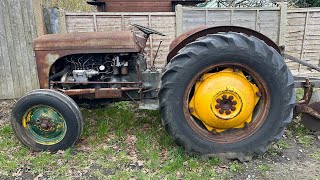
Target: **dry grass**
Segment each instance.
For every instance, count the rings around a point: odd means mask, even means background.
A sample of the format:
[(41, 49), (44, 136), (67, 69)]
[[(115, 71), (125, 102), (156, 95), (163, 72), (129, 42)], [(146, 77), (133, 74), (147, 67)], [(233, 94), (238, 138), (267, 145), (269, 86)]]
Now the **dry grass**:
[(87, 0), (44, 0), (44, 5), (47, 7), (56, 7), (60, 9), (63, 9), (69, 12), (89, 12), (96, 11), (96, 8), (93, 6), (87, 4)]

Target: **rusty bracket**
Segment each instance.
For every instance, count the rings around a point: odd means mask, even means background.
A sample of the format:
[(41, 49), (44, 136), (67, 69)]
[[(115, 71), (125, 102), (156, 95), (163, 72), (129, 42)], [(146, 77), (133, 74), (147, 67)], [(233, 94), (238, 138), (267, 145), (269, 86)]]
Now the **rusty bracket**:
[(299, 102), (299, 104), (305, 104), (305, 105), (309, 104), (309, 102), (311, 98), (313, 92), (313, 88), (311, 83), (309, 79), (307, 78), (305, 82), (301, 83), (303, 84), (304, 91), (304, 95), (303, 97)]
[(295, 108), (295, 111), (299, 113), (305, 113), (310, 115), (314, 117), (318, 120), (320, 120), (320, 114), (317, 112), (312, 108), (305, 104), (297, 104)]

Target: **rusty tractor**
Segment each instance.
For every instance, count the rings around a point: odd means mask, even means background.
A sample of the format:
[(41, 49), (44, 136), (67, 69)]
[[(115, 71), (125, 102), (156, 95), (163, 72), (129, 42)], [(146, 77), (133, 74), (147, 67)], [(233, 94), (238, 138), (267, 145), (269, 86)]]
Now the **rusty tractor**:
[[(316, 131), (320, 129), (319, 90), (312, 97), (313, 87), (319, 87), (320, 81), (316, 79), (294, 78), (285, 63), (284, 57), (317, 70), (320, 69), (284, 53), (284, 48), (279, 46), (267, 37), (260, 33), (246, 28), (233, 26), (211, 27), (201, 27), (185, 33), (176, 38), (170, 46), (170, 52), (167, 57), (167, 65), (164, 70), (155, 68), (154, 60), (148, 68), (144, 50), (149, 37), (153, 35), (166, 36), (161, 33), (152, 29), (134, 24), (135, 31), (77, 33), (45, 35), (34, 40), (34, 48), (41, 90), (32, 91), (20, 99), (16, 104), (12, 112), (11, 123), (16, 135), (23, 144), (36, 151), (54, 151), (61, 150), (71, 147), (78, 139), (82, 132), (83, 118), (76, 102), (81, 100), (122, 101), (134, 101), (140, 104), (140, 108), (147, 109), (160, 109), (163, 126), (173, 138), (178, 145), (183, 146), (188, 153), (194, 153), (204, 155), (223, 154), (227, 153), (229, 158), (234, 159), (245, 160), (265, 152), (268, 146), (281, 138), (287, 125), (292, 121), (294, 108), (302, 114), (303, 123), (312, 130)], [(296, 103), (295, 88), (305, 88), (304, 99)]]

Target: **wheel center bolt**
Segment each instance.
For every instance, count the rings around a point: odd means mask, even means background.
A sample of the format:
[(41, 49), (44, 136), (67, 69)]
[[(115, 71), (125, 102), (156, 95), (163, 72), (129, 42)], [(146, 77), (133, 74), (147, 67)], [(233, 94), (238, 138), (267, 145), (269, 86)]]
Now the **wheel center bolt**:
[(227, 95), (223, 95), (220, 99), (219, 97), (216, 101), (218, 103), (215, 105), (215, 109), (219, 109), (219, 113), (221, 114), (226, 113), (224, 114), (229, 115), (232, 113), (230, 112), (236, 111), (236, 109), (235, 105), (237, 105), (237, 101), (235, 99), (234, 101), (234, 96), (230, 96), (228, 97)]
[(45, 118), (41, 118), (39, 119), (38, 119), (36, 124), (43, 130), (48, 130), (55, 127), (55, 124), (53, 122), (52, 123), (50, 119)]
[(46, 123), (43, 123), (39, 126), (43, 129), (47, 129), (48, 127)]

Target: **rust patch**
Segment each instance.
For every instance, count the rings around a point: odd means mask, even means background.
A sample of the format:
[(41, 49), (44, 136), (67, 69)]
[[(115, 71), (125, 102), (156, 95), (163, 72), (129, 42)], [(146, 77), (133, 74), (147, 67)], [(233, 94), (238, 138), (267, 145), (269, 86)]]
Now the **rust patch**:
[(96, 99), (109, 98), (121, 98), (122, 96), (122, 91), (118, 89), (97, 89), (95, 93), (95, 97)]
[(90, 32), (59, 34), (55, 34), (45, 35), (38, 38), (34, 41), (34, 51), (49, 51), (70, 50), (93, 49), (103, 49), (105, 53), (124, 52), (141, 52), (141, 47), (136, 41), (136, 35), (130, 31), (120, 31), (118, 32)]
[(87, 89), (72, 89), (68, 90), (58, 89), (57, 90), (62, 92), (69, 96), (85, 95), (92, 94), (93, 94), (96, 99), (107, 98), (121, 98), (122, 96), (122, 92), (127, 91), (131, 91), (136, 90), (138, 91), (142, 89), (140, 88), (135, 88), (124, 87), (120, 88), (99, 88), (93, 89), (95, 88)]

